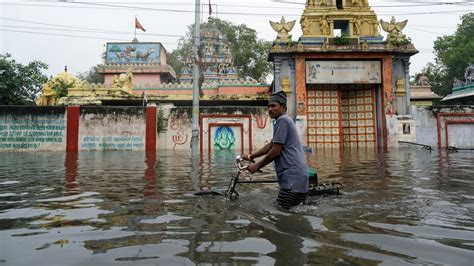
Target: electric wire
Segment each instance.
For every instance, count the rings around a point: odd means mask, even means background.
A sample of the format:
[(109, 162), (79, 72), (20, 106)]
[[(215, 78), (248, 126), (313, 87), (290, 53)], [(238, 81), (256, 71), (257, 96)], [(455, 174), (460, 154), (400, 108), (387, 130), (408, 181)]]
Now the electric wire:
[[(66, 37), (78, 38), (91, 39), (102, 40), (113, 41), (128, 42), (131, 40), (129, 39), (122, 39), (106, 37), (89, 36), (83, 35), (62, 34), (57, 33), (53, 33), (36, 31), (28, 31), (18, 30), (2, 29), (0, 25), (0, 32), (6, 32), (23, 33), (41, 35), (55, 36)], [(178, 43), (164, 42), (160, 42), (161, 44), (174, 45), (178, 45)]]
[[(3, 17), (0, 17), (0, 20), (5, 20), (18, 22), (34, 24), (50, 26), (65, 28), (69, 29), (67, 30), (75, 29), (93, 32), (105, 33), (118, 34), (135, 34), (132, 32), (119, 31), (113, 30), (103, 29), (91, 28), (74, 26), (49, 23), (45, 23), (36, 21), (32, 21), (16, 19)], [(152, 36), (169, 37), (183, 38), (187, 36), (183, 35), (165, 34), (149, 33), (136, 33), (140, 35)], [(12, 27), (14, 26), (9, 26)]]
[[(111, 10), (120, 9), (130, 10), (153, 11), (165, 12), (186, 13), (194, 13), (194, 10), (174, 9), (161, 8), (143, 7), (132, 6), (112, 4), (104, 4), (89, 2), (72, 1), (70, 2), (66, 2), (64, 3), (91, 6), (95, 8), (100, 8), (104, 7), (111, 8)], [(421, 15), (444, 14), (470, 12), (474, 11), (474, 9), (465, 9), (461, 10), (446, 10), (442, 11), (422, 12), (406, 12), (390, 13), (378, 12), (377, 14), (381, 16), (385, 16), (398, 15), (396, 16), (404, 15), (408, 16), (413, 15)], [(295, 14), (273, 13), (261, 13), (239, 12), (229, 12), (221, 11), (218, 13), (222, 15), (226, 15), (251, 16), (266, 16), (264, 17), (273, 16), (301, 17), (301, 14)], [(57, 7), (55, 6), (39, 5), (37, 6), (50, 7)], [(200, 13), (206, 13), (203, 9)], [(24, 4), (14, 4), (17, 5), (26, 5)], [(66, 4), (64, 7), (68, 7)]]
[[(437, 6), (454, 5), (469, 5), (472, 3), (460, 2), (439, 2), (437, 3), (411, 4), (407, 5), (370, 5), (370, 7), (375, 8), (400, 8), (423, 7)], [(220, 3), (215, 4), (211, 4), (212, 6), (231, 7), (250, 8), (273, 9), (286, 9), (301, 10), (301, 7), (275, 6), (249, 5), (226, 4)], [(179, 6), (193, 6), (196, 4), (190, 3), (170, 3), (136, 2), (119, 2), (120, 4), (131, 5), (156, 5)], [(102, 4), (101, 5), (115, 4), (117, 2), (100, 2), (96, 1), (92, 2), (87, 2), (70, 1), (66, 2), (57, 2), (63, 4), (86, 3)], [(48, 6), (44, 5), (29, 3), (25, 3), (5, 2), (0, 4), (8, 5), (39, 6)], [(49, 6), (54, 7), (64, 7), (62, 6), (55, 6), (56, 2), (46, 2)], [(326, 5), (329, 7), (333, 7), (336, 5)], [(201, 5), (207, 5), (206, 3)], [(80, 8), (79, 6), (74, 8)]]

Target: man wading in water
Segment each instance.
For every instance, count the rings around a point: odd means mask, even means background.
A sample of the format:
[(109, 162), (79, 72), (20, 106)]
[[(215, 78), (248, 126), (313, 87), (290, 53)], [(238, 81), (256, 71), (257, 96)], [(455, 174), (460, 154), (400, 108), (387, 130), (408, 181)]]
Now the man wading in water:
[(243, 159), (253, 162), (254, 159), (261, 156), (265, 156), (262, 160), (252, 163), (248, 166), (248, 170), (252, 173), (254, 173), (266, 165), (274, 161), (280, 190), (276, 202), (282, 208), (288, 209), (305, 201), (306, 195), (309, 189), (309, 179), (307, 169), (307, 164), (302, 145), (300, 143), (295, 125), (291, 118), (286, 115), (287, 103), (287, 98), (285, 93), (281, 91), (272, 94), (269, 99), (268, 105), (268, 109), (270, 117), (276, 120), (274, 127), (274, 131), (272, 140), (262, 148), (252, 154), (242, 155)]

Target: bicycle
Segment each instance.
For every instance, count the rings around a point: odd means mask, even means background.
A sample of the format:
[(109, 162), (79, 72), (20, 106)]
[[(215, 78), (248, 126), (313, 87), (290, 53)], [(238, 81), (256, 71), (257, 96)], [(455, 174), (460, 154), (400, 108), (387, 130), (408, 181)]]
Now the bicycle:
[[(232, 199), (234, 194), (238, 197), (239, 193), (235, 190), (236, 184), (251, 183), (278, 183), (278, 180), (252, 180), (253, 177), (251, 173), (247, 171), (248, 165), (243, 165), (244, 160), (241, 156), (237, 156), (235, 160), (235, 166), (236, 168), (233, 174), (232, 174), (230, 182), (225, 192), (224, 191), (224, 196), (229, 199)], [(344, 187), (340, 182), (324, 183), (318, 184), (316, 174), (316, 184), (310, 184), (308, 194), (308, 196), (312, 196), (324, 194), (340, 194), (340, 190)], [(249, 180), (240, 180), (240, 177), (243, 173)], [(308, 172), (314, 172), (314, 169), (308, 169)]]

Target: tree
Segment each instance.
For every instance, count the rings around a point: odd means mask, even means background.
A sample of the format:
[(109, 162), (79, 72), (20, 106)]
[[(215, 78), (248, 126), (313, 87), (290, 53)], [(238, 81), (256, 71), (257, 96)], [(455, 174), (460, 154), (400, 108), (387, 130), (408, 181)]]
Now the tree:
[(89, 69), (89, 70), (85, 72), (79, 73), (77, 75), (78, 78), (85, 81), (89, 83), (94, 83), (99, 84), (104, 83), (105, 80), (103, 75), (97, 72), (97, 66), (94, 66)]
[[(272, 64), (266, 60), (271, 47), (271, 42), (258, 39), (256, 31), (243, 24), (238, 25), (228, 21), (223, 20), (213, 17), (213, 21), (221, 32), (225, 35), (230, 44), (230, 48), (234, 63), (239, 75), (244, 78), (253, 78), (257, 80), (270, 74), (272, 70)], [(183, 67), (187, 58), (191, 54), (193, 41), (192, 36), (194, 25), (188, 26), (188, 32), (185, 37), (180, 40), (177, 49), (173, 50), (168, 56), (168, 62), (175, 70), (178, 75)]]
[(468, 64), (474, 62), (474, 13), (472, 12), (461, 16), (461, 22), (453, 35), (438, 37), (434, 43), (435, 59), (435, 64), (429, 63), (424, 70), (428, 75), (433, 91), (440, 95), (445, 96), (451, 92), (454, 79), (463, 79), (465, 70), (467, 68)]
[(25, 65), (17, 62), (13, 59), (11, 55), (7, 53), (8, 54), (0, 54), (0, 79), (0, 105), (19, 105), (28, 104), (34, 101), (37, 95), (41, 90), (43, 85), (48, 79), (46, 75), (42, 74), (42, 71), (48, 68), (47, 64), (39, 61), (33, 61)]
[(185, 63), (189, 55), (191, 54), (193, 45), (192, 42), (192, 37), (188, 36), (185, 38), (181, 38), (179, 42), (178, 47), (170, 53), (167, 54), (167, 63), (175, 70), (177, 77), (179, 77), (182, 69), (185, 65)]

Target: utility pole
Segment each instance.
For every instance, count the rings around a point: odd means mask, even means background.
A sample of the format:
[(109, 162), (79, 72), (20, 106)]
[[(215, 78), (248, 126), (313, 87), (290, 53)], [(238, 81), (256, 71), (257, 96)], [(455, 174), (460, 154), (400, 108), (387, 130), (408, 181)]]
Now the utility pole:
[(200, 9), (201, 7), (200, 0), (195, 0), (195, 18), (194, 41), (194, 48), (193, 77), (193, 96), (192, 119), (192, 135), (191, 142), (192, 154), (195, 155), (199, 154), (198, 143), (199, 145), (199, 113), (200, 115), (199, 106), (199, 96), (200, 98), (199, 89), (199, 84), (200, 70), (199, 66), (200, 60), (199, 54), (200, 46)]

